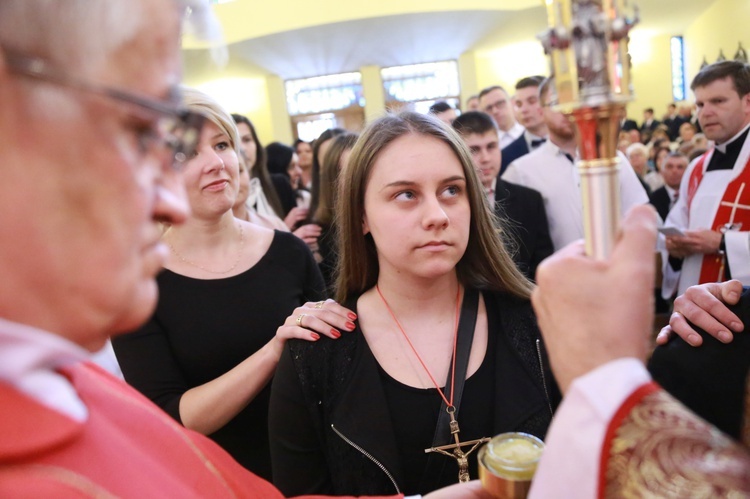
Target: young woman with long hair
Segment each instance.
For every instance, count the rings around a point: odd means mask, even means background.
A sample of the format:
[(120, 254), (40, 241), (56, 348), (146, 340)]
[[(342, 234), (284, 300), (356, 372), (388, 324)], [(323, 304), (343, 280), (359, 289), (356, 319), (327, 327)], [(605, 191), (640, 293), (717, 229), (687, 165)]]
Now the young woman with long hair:
[(423, 494), (458, 480), (459, 471), (477, 477), (475, 442), (463, 447), (462, 456), (424, 450), (455, 442), (449, 427), (460, 422), (460, 442), (477, 441), (507, 431), (525, 431), (543, 439), (559, 396), (549, 368), (529, 300), (532, 284), (520, 273), (505, 250), (467, 148), (457, 134), (433, 117), (407, 112), (373, 121), (361, 134), (341, 175), (336, 213), (339, 248), (336, 298), (347, 308), (344, 315), (330, 303), (300, 309), (305, 326), (319, 332), (325, 330), (329, 321), (358, 317), (358, 326), (335, 342), (288, 342), (274, 380), (270, 413), (274, 481), (286, 494), (319, 493), (362, 495), (392, 493)]

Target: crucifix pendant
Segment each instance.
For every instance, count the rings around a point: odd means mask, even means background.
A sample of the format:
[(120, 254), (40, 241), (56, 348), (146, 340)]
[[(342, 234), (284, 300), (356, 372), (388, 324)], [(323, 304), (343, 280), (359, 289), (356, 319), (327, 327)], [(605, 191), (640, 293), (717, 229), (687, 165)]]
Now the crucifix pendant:
[[(487, 442), (491, 439), (486, 437), (461, 443), (459, 435), (460, 430), (455, 415), (455, 407), (448, 407), (446, 410), (450, 417), (450, 431), (456, 443), (425, 449), (425, 453), (436, 452), (456, 459), (459, 471), (458, 476), (459, 482), (466, 482), (470, 481), (468, 465), (468, 456), (483, 443)], [(462, 451), (464, 446), (473, 446), (466, 452)]]

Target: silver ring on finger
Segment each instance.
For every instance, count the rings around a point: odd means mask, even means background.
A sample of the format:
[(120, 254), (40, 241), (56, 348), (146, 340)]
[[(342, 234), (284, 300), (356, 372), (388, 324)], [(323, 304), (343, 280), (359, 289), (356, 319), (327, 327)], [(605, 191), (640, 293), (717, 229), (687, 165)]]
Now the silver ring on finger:
[(314, 308), (318, 309), (322, 309), (325, 303), (325, 301), (320, 301), (315, 304)]
[(301, 313), (296, 319), (296, 325), (303, 328), (302, 323), (303, 318), (308, 314)]

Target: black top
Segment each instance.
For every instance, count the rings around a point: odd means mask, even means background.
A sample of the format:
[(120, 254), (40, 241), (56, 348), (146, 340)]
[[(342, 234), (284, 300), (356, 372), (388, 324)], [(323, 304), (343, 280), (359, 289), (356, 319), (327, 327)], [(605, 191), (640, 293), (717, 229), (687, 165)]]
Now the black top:
[(645, 120), (641, 125), (640, 129), (642, 133), (648, 130), (653, 131), (662, 123), (656, 119), (652, 119), (651, 123), (649, 125)]
[[(138, 331), (112, 340), (114, 349), (126, 380), (179, 422), (179, 400), (185, 391), (214, 379), (230, 370), (270, 341), (293, 309), (306, 301), (317, 301), (322, 297), (323, 283), (315, 261), (304, 243), (291, 234), (276, 231), (268, 252), (253, 267), (236, 276), (208, 280), (191, 278), (166, 270), (157, 277), (160, 298), (154, 315), (148, 323)], [(259, 475), (270, 479), (270, 459), (267, 426), (267, 416), (270, 388), (266, 386), (250, 404), (225, 426), (210, 436), (244, 466)]]
[(291, 185), (289, 177), (281, 174), (271, 174), (270, 176), (279, 199), (284, 213), (284, 218), (296, 205), (296, 196), (294, 190)]
[(625, 119), (625, 120), (620, 122), (620, 131), (624, 131), (637, 130), (638, 126), (635, 120), (629, 119)]
[(519, 269), (529, 278), (534, 280), (538, 265), (546, 258), (552, 254), (554, 249), (549, 232), (548, 221), (543, 199), (539, 192), (530, 188), (505, 181), (498, 176), (495, 191), (495, 214), (505, 222), (503, 235), (506, 245)]
[(679, 136), (679, 129), (681, 126), (683, 124), (690, 121), (689, 119), (679, 115), (677, 115), (673, 118), (666, 118), (663, 122), (668, 128), (668, 134), (671, 141), (676, 141)]
[(709, 163), (706, 168), (706, 171), (711, 171), (725, 169), (733, 169), (750, 130), (750, 128), (734, 140), (726, 145), (725, 152), (721, 152), (719, 149), (715, 149)]
[(644, 189), (647, 196), (650, 196), (652, 192), (651, 188), (640, 175), (636, 174), (636, 176), (639, 181)]
[(653, 191), (649, 196), (649, 201), (656, 209), (659, 215), (664, 222), (666, 220), (670, 210), (672, 201), (668, 192), (665, 186), (662, 187)]
[(530, 152), (528, 145), (526, 141), (525, 134), (521, 134), (519, 137), (502, 149), (501, 154), (501, 167), (499, 175), (501, 176), (512, 162)]
[(695, 326), (693, 326), (703, 338), (703, 344), (699, 347), (690, 346), (678, 336), (665, 345), (656, 348), (649, 362), (648, 367), (655, 381), (692, 411), (727, 434), (738, 440), (742, 435), (746, 382), (750, 368), (750, 335), (747, 331), (747, 327), (750, 323), (750, 289), (745, 287), (741, 296), (740, 302), (730, 308), (745, 325), (745, 331), (734, 335), (733, 341), (728, 344), (722, 343)]
[(323, 276), (324, 281), (326, 285), (326, 293), (328, 297), (334, 297), (335, 287), (334, 277), (339, 258), (338, 253), (338, 246), (336, 236), (335, 226), (331, 224), (321, 225), (321, 234), (318, 238), (318, 253), (322, 259), (319, 263), (319, 267)]
[[(424, 442), (410, 444), (402, 441), (404, 428), (395, 428), (417, 411), (412, 406), (395, 420), (388, 407), (401, 411), (381, 376), (378, 364), (361, 331), (357, 329), (334, 341), (324, 336), (317, 343), (290, 341), (281, 357), (273, 383), (269, 419), (275, 484), (287, 496), (307, 494), (356, 495), (381, 495), (412, 491), (402, 457), (408, 450), (403, 445), (412, 445), (419, 455), (432, 443), (440, 398), (432, 396), (418, 414), (434, 414)], [(468, 413), (479, 407), (476, 423), (459, 409), (458, 421), (462, 426), (462, 440), (475, 431), (485, 433), (483, 417), (492, 418), (489, 436), (508, 431), (523, 431), (544, 438), (554, 408), (561, 398), (550, 371), (530, 302), (496, 292), (484, 292), (490, 341), (485, 358), (492, 358), (488, 386), (482, 386), (475, 392), (466, 385), (461, 404)], [(443, 476), (455, 483), (458, 479), (454, 463), (452, 469), (446, 466)], [(432, 483), (415, 491), (424, 494), (438, 487)], [(356, 300), (344, 305), (355, 311)], [(478, 377), (480, 385), (488, 380)], [(445, 462), (453, 459), (441, 455)]]
[[(424, 475), (430, 454), (425, 453), (424, 449), (430, 447), (434, 436), (442, 399), (436, 388), (422, 389), (405, 385), (394, 379), (380, 367), (380, 373), (396, 438), (399, 443), (399, 455), (402, 465), (404, 480), (402, 490), (406, 495), (413, 495), (425, 490)], [(495, 392), (495, 383), (493, 377), (495, 359), (494, 355), (486, 355), (478, 370), (465, 381), (461, 406), (457, 416), (460, 429), (460, 442), (494, 436), (494, 409), (485, 402), (486, 394)], [(448, 456), (436, 455), (443, 469), (440, 477), (430, 477), (430, 483), (443, 487), (457, 483), (458, 469), (456, 460)], [(478, 478), (477, 450), (469, 456), (469, 467), (470, 477)], [(494, 352), (496, 340), (494, 335), (488, 335), (487, 352)], [(453, 439), (449, 437), (448, 442), (453, 443)]]

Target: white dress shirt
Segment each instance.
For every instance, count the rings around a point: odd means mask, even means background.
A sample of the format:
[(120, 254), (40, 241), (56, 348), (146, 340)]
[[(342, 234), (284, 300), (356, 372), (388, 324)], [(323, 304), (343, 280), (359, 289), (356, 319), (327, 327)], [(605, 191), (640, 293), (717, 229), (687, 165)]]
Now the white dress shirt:
[(489, 188), (485, 188), (486, 196), (490, 205), (494, 210), (495, 200), (495, 194), (497, 186), (497, 177), (495, 177), (492, 181), (491, 185)]
[(516, 121), (515, 123), (508, 131), (498, 130), (499, 141), (499, 145), (500, 149), (504, 148), (523, 134), (526, 129)]
[(678, 191), (672, 188), (665, 184), (664, 186), (667, 193), (668, 193), (670, 200), (670, 209), (673, 207), (676, 202), (678, 194)]
[(528, 149), (530, 152), (538, 149), (541, 145), (547, 141), (547, 137), (544, 137), (533, 134), (527, 130), (524, 133), (524, 137), (527, 144)]
[[(555, 144), (548, 140), (532, 152), (519, 158), (510, 164), (502, 176), (504, 180), (531, 188), (540, 192), (543, 198), (549, 225), (550, 234), (555, 251), (584, 236), (582, 199), (580, 189), (580, 181), (577, 168)], [(623, 214), (633, 206), (648, 203), (648, 197), (631, 166), (623, 155), (618, 153), (621, 162), (619, 172), (621, 212)]]

